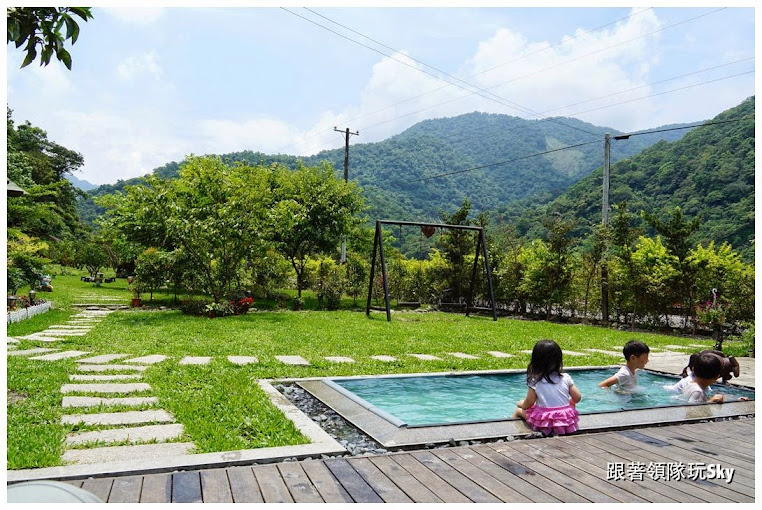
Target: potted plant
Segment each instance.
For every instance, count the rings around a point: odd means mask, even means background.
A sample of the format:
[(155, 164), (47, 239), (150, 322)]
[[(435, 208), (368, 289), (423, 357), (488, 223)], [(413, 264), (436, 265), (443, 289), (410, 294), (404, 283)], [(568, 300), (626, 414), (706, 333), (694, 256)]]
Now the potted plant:
[(144, 290), (144, 286), (138, 277), (135, 277), (129, 287), (130, 291), (131, 291), (133, 296), (131, 300), (131, 307), (142, 307), (141, 295)]

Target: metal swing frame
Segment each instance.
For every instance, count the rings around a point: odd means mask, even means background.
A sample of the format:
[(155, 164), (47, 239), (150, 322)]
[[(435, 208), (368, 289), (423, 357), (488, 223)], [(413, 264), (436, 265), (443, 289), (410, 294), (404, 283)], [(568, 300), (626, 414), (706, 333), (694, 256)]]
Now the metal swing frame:
[[(497, 316), (491, 271), (487, 249), (484, 228), (474, 226), (411, 222), (410, 221), (376, 220), (374, 243), (371, 265), (368, 296), (366, 307), (366, 316), (370, 315), (370, 310), (386, 311), (387, 321), (391, 321), (391, 313), (388, 280), (383, 244), (383, 238), (382, 225), (391, 225), (440, 228), (447, 229), (473, 231), (477, 233), (477, 238), (474, 263), (465, 310), (466, 317), (473, 311), (492, 311), (493, 320), (497, 321)], [(491, 305), (490, 307), (473, 307), (473, 291), (476, 278), (480, 250), (484, 258)], [(379, 253), (380, 259), (385, 302), (385, 308), (371, 306), (377, 252)]]

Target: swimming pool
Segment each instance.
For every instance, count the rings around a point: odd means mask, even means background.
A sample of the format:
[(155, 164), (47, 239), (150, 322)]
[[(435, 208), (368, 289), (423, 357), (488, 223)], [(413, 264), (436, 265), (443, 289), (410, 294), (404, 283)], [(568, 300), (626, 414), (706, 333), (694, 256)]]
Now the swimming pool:
[[(327, 382), (340, 392), (400, 427), (415, 427), (503, 420), (511, 418), (518, 400), (526, 396), (526, 376), (524, 372), (457, 375), (348, 378), (335, 378)], [(667, 391), (663, 386), (676, 383), (678, 378), (642, 370), (638, 372), (638, 387), (629, 395), (599, 388), (598, 383), (614, 374), (616, 369), (601, 369), (567, 370), (584, 397), (577, 407), (580, 414), (602, 413), (627, 410), (687, 405), (682, 396)], [(726, 400), (736, 400), (742, 396), (754, 400), (754, 391), (717, 383), (710, 392), (726, 394)]]
[[(525, 370), (509, 369), (504, 370), (429, 374), (411, 374), (297, 379), (292, 381), (386, 448), (404, 448), (465, 441), (526, 437), (535, 434), (522, 419), (511, 418), (517, 400), (526, 395)], [(668, 398), (664, 403), (648, 403), (649, 407), (636, 407), (645, 404), (637, 397), (620, 396), (596, 387), (597, 383), (616, 372), (620, 366), (605, 367), (576, 367), (567, 369), (579, 386), (588, 378), (595, 389), (582, 389), (583, 399), (578, 408), (581, 412), (579, 426), (581, 432), (621, 429), (669, 423), (680, 423), (755, 415), (754, 388), (715, 385), (714, 390), (734, 396), (749, 396), (750, 402), (733, 401), (722, 404), (690, 405), (670, 397), (660, 385), (676, 382), (680, 378), (650, 370), (639, 373), (639, 384), (646, 389), (647, 374), (664, 377), (655, 379), (656, 389)], [(399, 394), (393, 386), (405, 382), (418, 383), (417, 379), (425, 379), (437, 386), (444, 385), (457, 390), (438, 395), (432, 390), (411, 391), (406, 401), (427, 408), (420, 412), (423, 420), (405, 415), (397, 416), (398, 411), (371, 396), (372, 403), (339, 384), (350, 386), (366, 386), (385, 398)], [(471, 376), (478, 376), (476, 386), (482, 386), (481, 397), (477, 398), (472, 394), (457, 395), (459, 389)], [(451, 407), (459, 414), (450, 421), (442, 421), (443, 417), (431, 418), (426, 414), (436, 407)], [(595, 402), (598, 396), (615, 404), (607, 411), (596, 411)], [(480, 406), (496, 413), (490, 416), (478, 415), (476, 407)], [(499, 389), (483, 391), (496, 375)], [(501, 377), (511, 376), (515, 381), (509, 385)], [(501, 391), (516, 392), (502, 397)]]

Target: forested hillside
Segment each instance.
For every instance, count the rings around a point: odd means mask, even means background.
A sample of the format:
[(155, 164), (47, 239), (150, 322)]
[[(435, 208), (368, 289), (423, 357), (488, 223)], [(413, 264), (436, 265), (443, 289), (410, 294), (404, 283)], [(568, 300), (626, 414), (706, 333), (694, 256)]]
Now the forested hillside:
[[(538, 194), (548, 197), (557, 196), (580, 178), (590, 173), (603, 162), (603, 133), (622, 134), (614, 129), (596, 126), (568, 118), (556, 118), (534, 121), (498, 114), (472, 113), (455, 117), (424, 121), (389, 139), (376, 143), (359, 143), (361, 137), (354, 139), (350, 151), (350, 179), (364, 188), (369, 219), (437, 220), (442, 212), (453, 212), (467, 196), (475, 212), (494, 211), (508, 203)], [(337, 149), (302, 158), (286, 155), (268, 155), (260, 152), (246, 151), (222, 155), (223, 159), (231, 163), (237, 161), (253, 164), (278, 162), (294, 169), (299, 158), (309, 167), (328, 160), (340, 176), (343, 171), (344, 149)], [(660, 140), (676, 140), (686, 132), (679, 130), (638, 137), (611, 156), (614, 161), (628, 157)], [(138, 178), (102, 186), (90, 192), (92, 196), (110, 193), (142, 180)], [(159, 177), (176, 177), (180, 163), (170, 162), (152, 172)], [(90, 222), (99, 212), (91, 201), (84, 201), (80, 207), (83, 218)], [(535, 156), (539, 153), (589, 142), (576, 148)], [(460, 172), (450, 176), (433, 177), (453, 172)], [(469, 169), (491, 165), (478, 171)]]
[[(754, 253), (754, 156), (755, 134), (754, 118), (755, 100), (753, 96), (736, 107), (721, 113), (705, 127), (693, 129), (677, 142), (658, 142), (637, 155), (612, 165), (611, 170), (610, 204), (626, 203), (629, 210), (635, 213), (642, 211), (664, 217), (678, 205), (686, 217), (700, 217), (701, 226), (691, 239), (692, 243), (728, 242), (748, 260), (752, 260)], [(601, 221), (602, 168), (598, 168), (548, 204), (529, 201), (509, 205), (499, 210), (503, 221), (517, 225), (519, 233), (533, 237), (540, 236), (539, 219), (554, 213), (576, 221), (576, 234), (583, 235)], [(626, 140), (612, 141), (612, 151), (635, 141), (636, 136)], [(641, 219), (640, 227), (646, 228)]]

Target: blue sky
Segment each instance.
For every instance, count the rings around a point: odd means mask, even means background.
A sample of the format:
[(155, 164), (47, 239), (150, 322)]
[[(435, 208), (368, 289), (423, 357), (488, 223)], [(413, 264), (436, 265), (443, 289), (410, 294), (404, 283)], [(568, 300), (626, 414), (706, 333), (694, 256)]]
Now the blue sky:
[(655, 7), (637, 2), (606, 2), (617, 7), (528, 8), (390, 7), (303, 7), (238, 7), (94, 8), (94, 20), (81, 24), (81, 37), (70, 50), (74, 61), (71, 72), (55, 60), (46, 68), (33, 64), (21, 70), (22, 52), (7, 44), (7, 101), (16, 123), (27, 121), (48, 131), (49, 138), (84, 155), (85, 165), (76, 177), (100, 184), (142, 175), (168, 162), (181, 160), (188, 154), (222, 153), (243, 150), (305, 155), (344, 145), (334, 126), (361, 131), (352, 144), (380, 141), (422, 120), (482, 111), (526, 117), (569, 116), (623, 131), (641, 130), (676, 122), (693, 122), (710, 118), (755, 94), (754, 2), (737, 2), (727, 9), (696, 1), (696, 7)]

